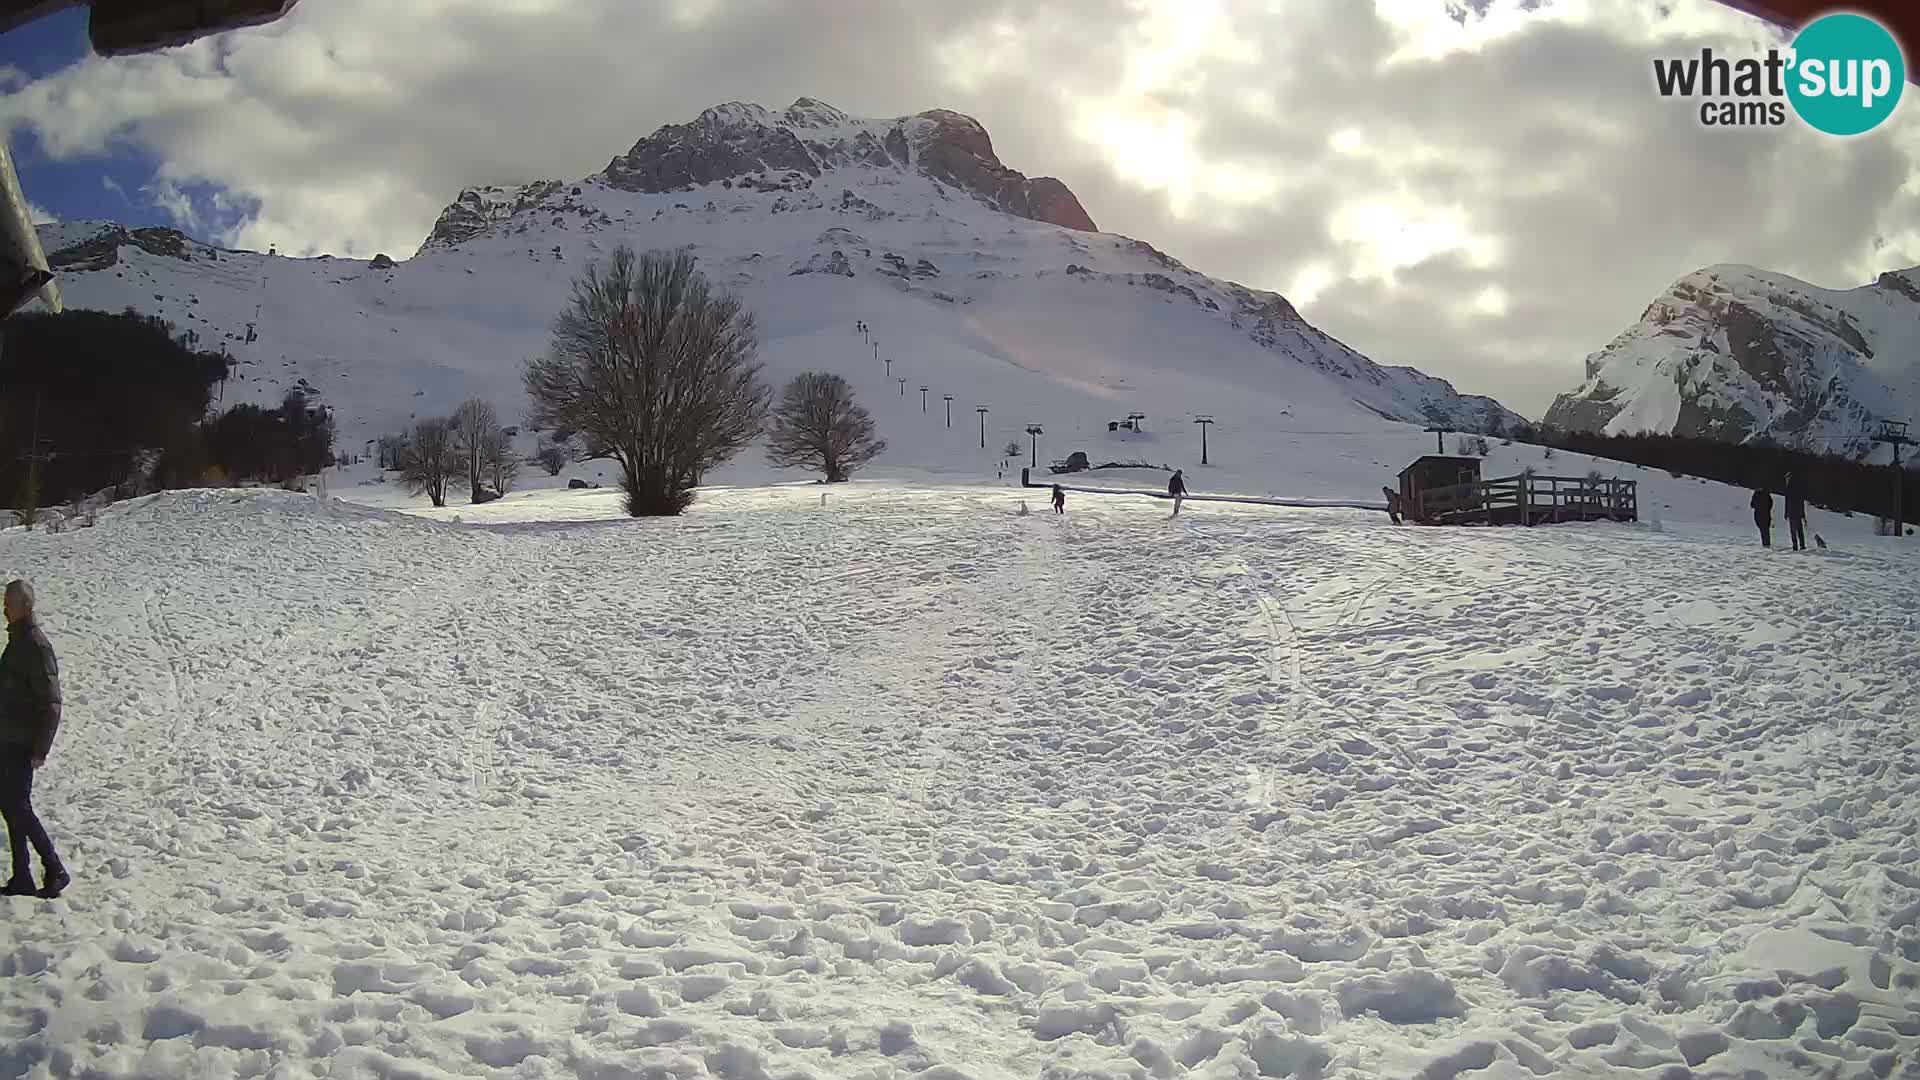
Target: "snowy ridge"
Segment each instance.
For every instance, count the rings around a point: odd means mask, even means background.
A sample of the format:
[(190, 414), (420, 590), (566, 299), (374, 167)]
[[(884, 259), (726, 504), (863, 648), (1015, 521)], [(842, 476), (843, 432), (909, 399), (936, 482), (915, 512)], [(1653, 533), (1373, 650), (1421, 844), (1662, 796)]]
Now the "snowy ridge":
[(1920, 403), (1920, 268), (1886, 273), (1869, 286), (1829, 291), (1788, 276), (1737, 265), (1716, 265), (1686, 275), (1649, 306), (1640, 321), (1586, 359), (1586, 383), (1556, 400), (1545, 421), (1565, 428), (1616, 433), (1647, 431), (1741, 441), (1764, 437), (1782, 444), (1861, 457), (1873, 449), (1869, 437), (1880, 419), (1912, 420)]

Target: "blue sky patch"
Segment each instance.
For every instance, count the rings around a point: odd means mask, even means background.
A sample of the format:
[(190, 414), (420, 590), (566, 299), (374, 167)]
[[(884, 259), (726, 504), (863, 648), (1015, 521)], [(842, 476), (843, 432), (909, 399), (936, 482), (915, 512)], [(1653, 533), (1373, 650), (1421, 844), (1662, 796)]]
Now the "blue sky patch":
[[(252, 206), (216, 206), (217, 187), (204, 184), (167, 185), (157, 180), (160, 161), (150, 153), (121, 139), (112, 143), (107, 154), (54, 159), (31, 129), (23, 125), (11, 132), (10, 148), (24, 193), (30, 203), (62, 220), (109, 219), (135, 225), (162, 225), (181, 228), (206, 241), (239, 221)], [(22, 81), (50, 76), (90, 55), (85, 7), (57, 11), (0, 37), (0, 69), (11, 80), (4, 89), (16, 90)]]

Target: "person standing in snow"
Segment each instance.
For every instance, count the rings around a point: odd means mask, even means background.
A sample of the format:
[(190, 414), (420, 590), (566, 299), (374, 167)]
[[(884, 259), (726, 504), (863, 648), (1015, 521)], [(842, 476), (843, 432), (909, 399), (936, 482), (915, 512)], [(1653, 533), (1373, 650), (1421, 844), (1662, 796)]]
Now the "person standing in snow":
[[(0, 809), (10, 840), (12, 872), (0, 895), (36, 895), (46, 898), (57, 898), (70, 880), (45, 829), (30, 806), (34, 772), (45, 763), (60, 722), (62, 702), (56, 655), (34, 617), (35, 595), (30, 582), (18, 578), (5, 586), (3, 606), (9, 640), (0, 656)], [(36, 891), (32, 883), (28, 852), (29, 844), (39, 855), (44, 873), (43, 885)]]
[(1770, 541), (1772, 498), (1768, 490), (1764, 486), (1755, 489), (1750, 502), (1753, 511), (1755, 524), (1759, 531), (1763, 547), (1770, 547)]
[(1804, 490), (1796, 474), (1788, 473), (1785, 478), (1784, 491), (1784, 508), (1786, 520), (1789, 526), (1792, 551), (1802, 551), (1806, 549), (1805, 526), (1806, 512)]
[(1186, 492), (1183, 476), (1183, 470), (1175, 470), (1168, 487), (1169, 494), (1174, 500), (1173, 516), (1177, 516), (1180, 511)]
[(1054, 484), (1052, 490), (1052, 503), (1056, 514), (1064, 514), (1065, 494), (1063, 487), (1058, 484)]

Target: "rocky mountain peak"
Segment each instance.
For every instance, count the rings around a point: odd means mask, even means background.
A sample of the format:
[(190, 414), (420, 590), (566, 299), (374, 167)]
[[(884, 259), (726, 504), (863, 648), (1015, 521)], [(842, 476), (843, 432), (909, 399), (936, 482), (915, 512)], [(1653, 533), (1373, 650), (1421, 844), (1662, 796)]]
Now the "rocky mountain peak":
[(854, 123), (854, 119), (847, 113), (819, 100), (804, 96), (795, 100), (781, 116), (788, 125), (795, 127), (814, 128), (842, 127)]
[(883, 168), (917, 172), (962, 191), (1003, 212), (1082, 231), (1098, 231), (1093, 221), (1066, 185), (1053, 177), (1028, 177), (999, 161), (985, 127), (973, 118), (948, 109), (933, 109), (912, 116), (883, 120), (857, 118), (820, 100), (803, 96), (779, 114), (757, 104), (731, 102), (706, 109), (690, 123), (665, 125), (610, 162), (603, 176), (609, 187), (651, 193), (686, 190), (712, 182), (787, 190), (807, 187), (827, 170), (858, 167)]
[(1903, 418), (1920, 393), (1916, 370), (1906, 360), (1920, 336), (1920, 269), (1884, 272), (1870, 285), (1838, 291), (1748, 266), (1721, 264), (1686, 273), (1655, 298), (1636, 323), (1586, 359), (1584, 385), (1556, 399), (1544, 422), (1564, 428), (1622, 433), (1648, 431), (1737, 442), (1760, 438), (1821, 451), (1860, 455), (1872, 450), (1869, 433), (1879, 418)]

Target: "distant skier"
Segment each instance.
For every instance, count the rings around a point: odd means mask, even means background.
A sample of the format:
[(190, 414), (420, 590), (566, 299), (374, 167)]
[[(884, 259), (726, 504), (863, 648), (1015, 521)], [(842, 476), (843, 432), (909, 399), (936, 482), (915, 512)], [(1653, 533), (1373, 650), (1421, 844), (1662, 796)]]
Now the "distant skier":
[(1064, 514), (1065, 496), (1064, 488), (1058, 484), (1054, 484), (1052, 490), (1052, 504), (1056, 514)]
[(1788, 473), (1785, 478), (1784, 491), (1785, 515), (1789, 528), (1793, 551), (1804, 551), (1807, 547), (1805, 528), (1806, 511), (1803, 485), (1796, 474)]
[(1772, 499), (1768, 490), (1764, 486), (1755, 489), (1750, 502), (1753, 512), (1755, 524), (1759, 531), (1763, 547), (1770, 547)]
[[(70, 880), (44, 827), (32, 810), (31, 795), (34, 772), (45, 763), (61, 719), (62, 699), (55, 652), (34, 619), (35, 596), (31, 584), (23, 579), (7, 583), (3, 595), (8, 641), (0, 657), (0, 810), (9, 836), (12, 875), (0, 890), (0, 896), (36, 895), (56, 899)], [(43, 885), (36, 890), (31, 880), (29, 845), (39, 854), (44, 873)]]
[(1183, 477), (1183, 470), (1176, 470), (1169, 482), (1168, 491), (1174, 502), (1173, 516), (1178, 515), (1187, 492)]

